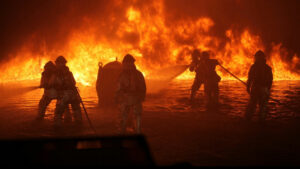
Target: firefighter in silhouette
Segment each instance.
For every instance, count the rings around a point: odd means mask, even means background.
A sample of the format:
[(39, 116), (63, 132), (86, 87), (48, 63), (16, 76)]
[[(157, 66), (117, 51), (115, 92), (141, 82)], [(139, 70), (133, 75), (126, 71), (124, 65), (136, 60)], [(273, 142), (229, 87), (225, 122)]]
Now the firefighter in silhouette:
[(248, 106), (246, 112), (245, 116), (246, 120), (251, 120), (253, 114), (256, 110), (256, 106), (259, 105), (259, 121), (263, 123), (265, 119), (267, 114), (267, 105), (270, 94), (270, 90), (272, 85), (273, 80), (273, 76), (271, 67), (266, 64), (266, 57), (264, 53), (260, 50), (255, 53), (254, 58), (255, 56), (255, 63), (252, 65), (248, 74), (247, 87), (247, 91), (250, 95), (250, 98)]
[(63, 56), (59, 56), (55, 61), (56, 67), (57, 67), (56, 76), (56, 83), (55, 87), (58, 93), (58, 98), (56, 106), (54, 118), (55, 122), (56, 125), (60, 125), (62, 120), (62, 116), (64, 112), (64, 111), (68, 106), (70, 103), (73, 111), (74, 119), (77, 124), (81, 124), (82, 120), (82, 117), (80, 103), (80, 99), (77, 93), (76, 88), (76, 82), (72, 73), (66, 65), (67, 61)]
[(195, 49), (192, 54), (192, 63), (190, 65), (189, 70), (196, 73), (195, 78), (193, 84), (191, 88), (191, 95), (190, 97), (191, 101), (194, 101), (196, 93), (204, 82), (204, 78), (203, 65), (202, 66), (203, 60), (201, 59), (201, 55), (199, 50), (197, 49)]
[(215, 59), (210, 59), (210, 54), (208, 51), (204, 51), (201, 55), (202, 62), (201, 66), (202, 65), (204, 80), (204, 89), (206, 104), (207, 107), (214, 107), (218, 105), (219, 91), (219, 83), (221, 79), (221, 77), (217, 74), (215, 69), (218, 64), (219, 66), (219, 62)]
[(130, 111), (132, 109), (136, 117), (136, 132), (139, 133), (141, 132), (141, 119), (142, 107), (142, 103), (145, 99), (146, 91), (146, 86), (144, 77), (142, 73), (138, 70), (136, 68), (135, 63), (134, 65), (135, 60), (133, 56), (129, 54), (127, 54), (124, 58), (122, 62), (122, 71), (118, 79), (118, 82), (116, 94), (116, 100), (120, 107), (123, 118), (121, 123), (122, 127), (122, 132), (126, 131), (127, 118)]
[(40, 88), (44, 88), (44, 92), (42, 97), (39, 102), (38, 113), (37, 120), (41, 120), (44, 118), (46, 109), (47, 107), (53, 99), (57, 99), (57, 92), (55, 88), (54, 89), (55, 82), (55, 78), (56, 68), (55, 64), (51, 61), (50, 61), (45, 64), (40, 83)]

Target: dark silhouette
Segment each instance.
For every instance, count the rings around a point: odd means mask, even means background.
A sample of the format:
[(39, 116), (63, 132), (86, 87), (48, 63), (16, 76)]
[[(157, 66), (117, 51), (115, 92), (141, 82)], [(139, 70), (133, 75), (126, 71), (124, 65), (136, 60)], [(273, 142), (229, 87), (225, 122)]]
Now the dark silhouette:
[(55, 88), (54, 87), (55, 79), (55, 75), (56, 67), (52, 61), (50, 61), (45, 64), (40, 83), (40, 88), (44, 88), (44, 92), (42, 97), (39, 102), (38, 113), (37, 120), (41, 120), (44, 118), (46, 109), (47, 107), (53, 99), (57, 99), (57, 92)]
[(267, 104), (269, 99), (271, 86), (272, 86), (273, 76), (271, 67), (266, 64), (266, 58), (265, 54), (261, 51), (260, 50), (256, 52), (255, 57), (255, 63), (252, 65), (248, 74), (247, 89), (248, 93), (250, 94), (250, 98), (248, 106), (246, 112), (245, 116), (247, 120), (251, 120), (252, 116), (256, 109), (256, 106), (258, 103), (259, 107), (259, 119), (261, 123), (265, 120), (267, 113)]
[(56, 168), (60, 166), (69, 167), (94, 167), (116, 166), (116, 167), (123, 166), (156, 166), (155, 162), (151, 154), (150, 149), (145, 136), (141, 135), (135, 135), (133, 136), (123, 136), (101, 137), (95, 136), (56, 138), (41, 138), (19, 139), (8, 139), (0, 140), (2, 147), (1, 151), (6, 154), (2, 158), (1, 162), (3, 166), (9, 166), (9, 168), (21, 167), (36, 168), (52, 167)]
[(59, 56), (55, 61), (57, 68), (56, 77), (57, 75), (55, 87), (58, 93), (58, 98), (56, 106), (54, 119), (55, 121), (55, 125), (60, 125), (62, 120), (62, 116), (65, 109), (67, 108), (68, 104), (71, 104), (74, 116), (75, 122), (76, 122), (81, 125), (82, 119), (80, 104), (80, 99), (77, 94), (76, 87), (76, 82), (72, 73), (66, 65), (67, 61), (63, 56)]
[(218, 105), (219, 91), (219, 85), (218, 85), (221, 79), (221, 77), (217, 74), (215, 69), (218, 64), (219, 66), (219, 62), (215, 59), (210, 59), (210, 54), (208, 51), (204, 51), (201, 55), (203, 62), (204, 82), (204, 89), (206, 104), (207, 107), (214, 107)]
[(136, 116), (136, 132), (139, 133), (141, 132), (140, 125), (141, 116), (142, 110), (142, 103), (145, 99), (146, 91), (146, 86), (144, 77), (142, 73), (138, 70), (136, 68), (135, 63), (134, 65), (135, 60), (132, 55), (128, 54), (123, 58), (122, 65), (123, 66), (122, 71), (118, 80), (118, 85), (116, 95), (116, 101), (120, 104), (121, 110), (123, 116), (122, 121), (122, 132), (126, 132), (126, 126), (128, 113), (130, 112), (130, 109), (132, 109)]
[(204, 78), (203, 65), (200, 63), (203, 63), (201, 57), (200, 51), (197, 49), (195, 49), (192, 54), (192, 63), (190, 65), (189, 69), (192, 73), (194, 71), (196, 73), (195, 78), (193, 84), (191, 88), (191, 95), (190, 97), (191, 101), (194, 101), (196, 93), (204, 82)]
[(115, 102), (114, 97), (115, 99), (115, 93), (117, 86), (117, 81), (120, 74), (122, 70), (122, 64), (118, 61), (113, 61), (115, 62), (110, 62), (103, 66), (104, 65), (100, 64), (99, 65), (98, 75), (96, 83), (96, 87), (98, 98), (98, 104), (101, 106), (115, 106)]

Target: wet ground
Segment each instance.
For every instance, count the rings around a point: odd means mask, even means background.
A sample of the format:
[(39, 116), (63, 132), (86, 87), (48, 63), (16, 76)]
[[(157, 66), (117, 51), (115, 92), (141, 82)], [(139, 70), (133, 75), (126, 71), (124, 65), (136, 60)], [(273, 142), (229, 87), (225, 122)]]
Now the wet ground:
[[(251, 123), (246, 123), (243, 118), (249, 96), (240, 82), (234, 81), (221, 81), (220, 86), (220, 106), (218, 110), (207, 111), (203, 103), (203, 89), (201, 88), (197, 96), (197, 104), (191, 105), (189, 101), (189, 91), (192, 81), (188, 80), (177, 80), (160, 86), (162, 90), (157, 90), (152, 83), (148, 83), (149, 92), (146, 99), (142, 116), (142, 132), (146, 137), (149, 144), (150, 150), (157, 165), (166, 165), (187, 164), (199, 166), (234, 165), (300, 165), (299, 154), (300, 137), (299, 133), (300, 125), (299, 121), (300, 111), (300, 81), (277, 81), (273, 83), (272, 98), (269, 103), (270, 111), (265, 125), (261, 125), (256, 122), (256, 115)], [(0, 86), (0, 108), (1, 112), (0, 123), (0, 139), (14, 138), (58, 137), (94, 135), (84, 115), (84, 122), (81, 128), (74, 127), (73, 122), (66, 122), (60, 130), (54, 130), (53, 123), (53, 116), (55, 105), (54, 100), (47, 109), (45, 121), (41, 122), (35, 122), (38, 103), (43, 91), (39, 89), (31, 91), (15, 90), (16, 84)], [(95, 87), (81, 87), (80, 91), (87, 109), (88, 115), (97, 131), (97, 135), (102, 136), (119, 135), (120, 125), (121, 116), (117, 108), (99, 107)], [(128, 128), (128, 133), (133, 134), (133, 115), (131, 115), (131, 124)], [(21, 87), (18, 88), (26, 87), (28, 83), (23, 83)]]

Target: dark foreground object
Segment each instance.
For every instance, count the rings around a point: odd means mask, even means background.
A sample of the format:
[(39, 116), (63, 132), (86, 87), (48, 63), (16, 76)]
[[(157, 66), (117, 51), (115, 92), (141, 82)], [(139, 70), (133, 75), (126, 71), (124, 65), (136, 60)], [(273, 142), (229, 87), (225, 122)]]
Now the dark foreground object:
[(1, 159), (2, 167), (4, 165), (9, 167), (22, 166), (28, 167), (43, 166), (154, 166), (154, 163), (149, 151), (148, 146), (144, 137), (140, 135), (135, 136), (113, 137), (100, 137), (82, 138), (40, 139), (16, 140), (4, 140), (0, 141), (2, 158)]

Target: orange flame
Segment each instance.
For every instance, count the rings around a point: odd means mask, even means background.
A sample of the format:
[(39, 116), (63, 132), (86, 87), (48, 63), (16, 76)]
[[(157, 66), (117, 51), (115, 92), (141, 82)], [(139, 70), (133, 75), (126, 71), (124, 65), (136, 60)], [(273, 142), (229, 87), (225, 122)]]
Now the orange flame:
[[(137, 66), (144, 74), (148, 78), (154, 78), (151, 73), (165, 67), (181, 64), (188, 65), (191, 61), (191, 51), (195, 48), (212, 51), (212, 57), (218, 59), (221, 64), (235, 74), (243, 79), (247, 77), (248, 70), (253, 62), (253, 54), (260, 49), (264, 51), (265, 47), (260, 36), (252, 34), (250, 30), (246, 29), (241, 33), (237, 33), (232, 29), (228, 29), (225, 33), (227, 40), (223, 49), (219, 47), (223, 40), (210, 34), (211, 29), (215, 23), (211, 18), (203, 17), (196, 20), (188, 19), (177, 22), (170, 26), (165, 20), (162, 1), (153, 1), (154, 12), (147, 8), (141, 11), (133, 6), (129, 7), (125, 15), (127, 19), (121, 22), (115, 33), (117, 38), (129, 40), (127, 42), (115, 40), (108, 41), (104, 38), (98, 38), (96, 29), (98, 25), (90, 23), (88, 29), (85, 28), (74, 32), (65, 48), (57, 51), (46, 51), (39, 58), (33, 57), (33, 53), (26, 46), (22, 49), (6, 63), (1, 65), (0, 83), (12, 81), (38, 79), (40, 78), (43, 66), (48, 60), (52, 60), (59, 55), (63, 55), (67, 58), (70, 69), (73, 73), (77, 81), (84, 85), (94, 85), (97, 77), (98, 67), (98, 62), (107, 63), (117, 59), (121, 60), (126, 53), (130, 53), (136, 57), (136, 62)], [(286, 61), (282, 60), (284, 53), (281, 44), (276, 44), (273, 48), (268, 61), (273, 70), (275, 80), (289, 79), (290, 80), (300, 80), (300, 75), (290, 71), (291, 66), (286, 64)], [(176, 78), (181, 79), (186, 79), (193, 78), (195, 74), (188, 71)], [(217, 70), (223, 79), (234, 79), (219, 67)], [(295, 55), (292, 60), (292, 67), (296, 67), (299, 62), (299, 58)]]

